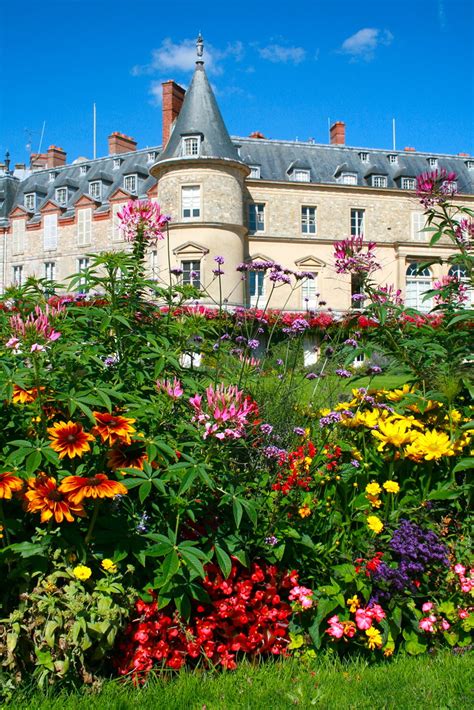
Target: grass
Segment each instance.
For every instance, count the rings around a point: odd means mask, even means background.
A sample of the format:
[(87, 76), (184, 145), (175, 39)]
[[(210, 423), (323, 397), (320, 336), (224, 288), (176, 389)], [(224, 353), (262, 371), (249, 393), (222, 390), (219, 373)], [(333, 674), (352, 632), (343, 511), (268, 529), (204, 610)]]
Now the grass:
[(472, 671), (472, 655), (455, 656), (447, 650), (436, 655), (413, 658), (399, 657), (391, 661), (370, 665), (363, 659), (354, 659), (346, 663), (330, 659), (318, 659), (307, 662), (291, 659), (280, 662), (257, 665), (242, 664), (237, 671), (217, 674), (201, 672), (181, 672), (166, 679), (152, 678), (145, 688), (136, 689), (130, 683), (107, 681), (99, 694), (81, 693), (45, 696), (37, 692), (26, 695), (16, 694), (9, 706), (18, 710), (128, 710), (144, 708), (170, 710), (277, 710), (299, 706), (303, 708), (317, 707), (329, 710), (356, 710), (360, 709), (381, 710), (411, 710), (428, 708), (438, 710), (463, 710), (474, 706), (474, 681)]

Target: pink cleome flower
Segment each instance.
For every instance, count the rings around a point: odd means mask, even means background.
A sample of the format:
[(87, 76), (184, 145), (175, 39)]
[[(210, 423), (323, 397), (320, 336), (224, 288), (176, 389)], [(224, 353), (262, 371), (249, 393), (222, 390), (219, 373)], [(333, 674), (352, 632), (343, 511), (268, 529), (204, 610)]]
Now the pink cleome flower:
[(380, 265), (376, 262), (374, 250), (376, 245), (374, 242), (368, 242), (364, 244), (363, 235), (358, 236), (353, 236), (335, 243), (334, 250), (335, 265), (337, 273), (364, 273), (369, 274), (379, 269)]
[(156, 385), (158, 390), (166, 393), (171, 399), (176, 400), (180, 398), (183, 394), (183, 390), (181, 382), (175, 377), (173, 381), (167, 380), (157, 380)]
[(225, 386), (221, 384), (214, 389), (212, 385), (208, 386), (206, 390), (206, 401), (203, 402), (203, 397), (197, 394), (188, 400), (194, 410), (192, 421), (204, 426), (203, 440), (212, 437), (220, 440), (227, 439), (238, 439), (244, 437), (246, 433), (246, 427), (250, 425), (258, 413), (258, 407), (254, 401), (235, 386)]
[(443, 168), (441, 169), (423, 173), (417, 177), (417, 188), (416, 193), (422, 204), (427, 208), (435, 204), (441, 204), (446, 202), (448, 198), (454, 196), (457, 191), (457, 175), (453, 172), (449, 172)]
[(31, 351), (40, 350), (44, 350), (43, 345), (57, 340), (61, 337), (61, 333), (55, 330), (50, 321), (50, 319), (62, 314), (66, 310), (63, 305), (55, 307), (46, 305), (43, 311), (40, 306), (36, 306), (33, 312), (24, 319), (18, 314), (11, 316), (10, 321), (10, 326), (13, 334), (6, 344), (6, 347), (12, 348), (18, 351), (21, 340), (28, 340), (32, 342)]
[(134, 241), (140, 229), (147, 241), (154, 241), (164, 239), (165, 237), (163, 230), (171, 218), (161, 213), (160, 206), (155, 202), (147, 200), (130, 200), (117, 215), (121, 222), (119, 229), (127, 241)]

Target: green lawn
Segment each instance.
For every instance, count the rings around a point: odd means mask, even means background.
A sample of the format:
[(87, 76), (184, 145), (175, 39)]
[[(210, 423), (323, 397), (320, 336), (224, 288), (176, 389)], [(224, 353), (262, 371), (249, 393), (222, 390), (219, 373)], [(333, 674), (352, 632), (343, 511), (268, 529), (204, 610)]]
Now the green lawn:
[(370, 666), (363, 660), (352, 660), (346, 664), (338, 661), (320, 659), (304, 663), (295, 659), (255, 666), (242, 664), (236, 672), (216, 674), (183, 672), (164, 680), (152, 679), (146, 688), (135, 689), (130, 684), (107, 681), (100, 694), (86, 694), (43, 696), (38, 693), (27, 696), (16, 696), (8, 706), (18, 710), (125, 710), (133, 709), (156, 710), (230, 710), (258, 709), (273, 710), (299, 706), (303, 708), (317, 707), (332, 710), (356, 709), (385, 710), (461, 710), (474, 707), (474, 681), (472, 653), (458, 656), (446, 651), (435, 656), (414, 658), (404, 657)]

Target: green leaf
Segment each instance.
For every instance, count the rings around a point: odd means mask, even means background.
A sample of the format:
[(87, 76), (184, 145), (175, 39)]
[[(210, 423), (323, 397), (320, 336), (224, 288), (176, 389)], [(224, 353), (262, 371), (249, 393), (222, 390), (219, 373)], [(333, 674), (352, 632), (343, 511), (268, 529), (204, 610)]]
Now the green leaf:
[(151, 490), (152, 485), (152, 481), (146, 481), (141, 484), (141, 485), (139, 489), (139, 499), (142, 504), (144, 501), (148, 496)]
[(468, 470), (474, 468), (474, 457), (470, 458), (466, 458), (462, 459), (458, 462), (454, 468), (453, 472), (456, 473), (460, 471)]
[(237, 498), (233, 498), (233, 514), (236, 526), (238, 528), (240, 527), (241, 519), (242, 521), (243, 509), (242, 505), (240, 502)]
[(203, 565), (199, 558), (194, 554), (192, 552), (190, 548), (182, 549), (180, 546), (180, 554), (182, 558), (185, 562), (187, 567), (196, 574), (203, 579), (206, 575)]
[(225, 579), (229, 578), (232, 568), (232, 564), (231, 559), (227, 553), (219, 546), (216, 543), (215, 548), (215, 553), (218, 564), (222, 572)]
[(29, 476), (36, 472), (40, 466), (42, 458), (41, 450), (36, 449), (31, 453), (28, 456), (26, 460), (26, 472)]
[(179, 559), (177, 551), (174, 548), (165, 558), (162, 564), (160, 571), (162, 575), (164, 581), (162, 586), (168, 582), (170, 578), (174, 576), (178, 570), (180, 565)]

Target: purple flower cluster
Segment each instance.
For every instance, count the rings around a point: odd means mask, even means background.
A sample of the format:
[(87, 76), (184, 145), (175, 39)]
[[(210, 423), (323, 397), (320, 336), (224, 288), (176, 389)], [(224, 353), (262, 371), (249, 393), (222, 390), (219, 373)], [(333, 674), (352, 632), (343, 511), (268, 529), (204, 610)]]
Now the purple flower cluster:
[(306, 329), (310, 327), (308, 321), (303, 318), (296, 318), (293, 322), (289, 327), (282, 328), (282, 331), (286, 334), (291, 336), (295, 336), (304, 333)]
[(323, 428), (334, 423), (337, 423), (341, 421), (342, 417), (341, 412), (333, 411), (326, 415), (320, 418), (319, 423), (320, 427)]
[(343, 345), (349, 346), (355, 348), (359, 347), (358, 346), (358, 344), (356, 340), (352, 338), (347, 338), (343, 343)]
[(395, 569), (382, 561), (373, 574), (374, 582), (382, 582), (385, 591), (377, 590), (376, 595), (379, 599), (406, 591), (414, 593), (417, 588), (417, 583), (425, 573), (440, 567), (449, 566), (448, 554), (447, 548), (439, 540), (438, 536), (432, 531), (424, 529), (410, 521), (403, 519), (400, 524), (399, 528), (395, 530), (389, 544), (392, 555), (398, 565)]
[(265, 423), (260, 426), (260, 431), (261, 429), (262, 433), (267, 435), (271, 434), (273, 430), (273, 426), (271, 424)]
[(285, 449), (282, 449), (274, 445), (271, 445), (263, 448), (263, 454), (266, 458), (271, 459), (279, 459), (283, 455), (287, 453)]
[(348, 378), (352, 377), (352, 374), (348, 371), (344, 369), (336, 369), (335, 372), (335, 374), (342, 378)]

